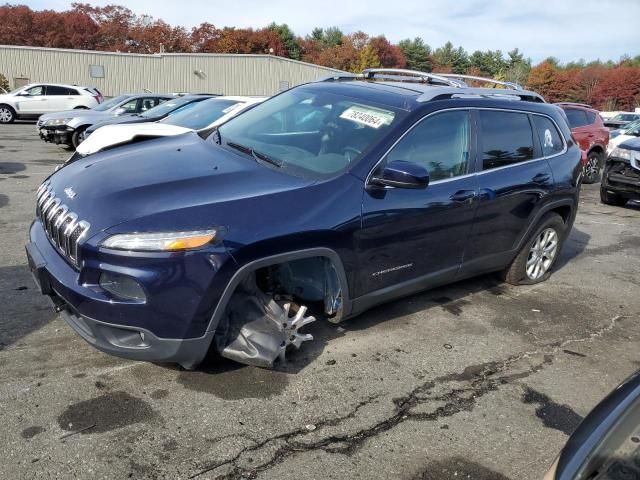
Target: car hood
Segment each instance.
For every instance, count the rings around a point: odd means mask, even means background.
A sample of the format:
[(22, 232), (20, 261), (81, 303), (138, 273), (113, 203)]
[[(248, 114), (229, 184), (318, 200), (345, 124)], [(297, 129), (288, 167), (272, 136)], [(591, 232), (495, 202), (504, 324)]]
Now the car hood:
[(52, 189), (78, 218), (89, 222), (91, 236), (101, 231), (128, 222), (127, 227), (139, 231), (156, 231), (160, 229), (187, 230), (210, 226), (218, 221), (217, 208), (230, 212), (237, 218), (245, 200), (259, 201), (260, 197), (303, 187), (312, 183), (258, 163), (252, 159), (226, 150), (192, 132), (185, 135), (149, 141), (99, 153), (64, 166), (49, 178)]
[(626, 140), (631, 140), (636, 138), (635, 136), (629, 135), (619, 135), (610, 139), (607, 147), (607, 151), (610, 153), (615, 148), (624, 142), (628, 141)]
[(109, 111), (99, 111), (88, 109), (76, 109), (64, 111), (56, 112), (44, 114), (40, 116), (40, 120), (46, 121), (47, 120), (55, 119), (72, 118), (81, 116), (84, 117), (93, 117), (97, 118), (102, 117), (107, 117), (113, 115), (113, 113)]
[(182, 127), (158, 123), (144, 123), (124, 124), (108, 124), (96, 129), (93, 133), (77, 147), (76, 151), (80, 154), (84, 156), (93, 154), (114, 146), (129, 143), (137, 139), (144, 139), (172, 136), (183, 134), (192, 130)]
[(98, 122), (95, 123), (87, 129), (87, 133), (92, 133), (99, 128), (108, 125), (124, 124), (135, 123), (148, 123), (156, 121), (161, 118), (146, 118), (136, 114), (131, 115), (115, 116), (116, 117), (102, 119)]
[(619, 144), (622, 148), (630, 150), (639, 151), (640, 151), (640, 138), (633, 136), (631, 136), (631, 138), (625, 140)]

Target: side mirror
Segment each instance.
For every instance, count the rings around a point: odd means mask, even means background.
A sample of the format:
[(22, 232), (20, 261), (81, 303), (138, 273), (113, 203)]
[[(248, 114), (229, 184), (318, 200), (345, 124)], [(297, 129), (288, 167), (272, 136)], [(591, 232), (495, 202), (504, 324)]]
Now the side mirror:
[(120, 107), (121, 108), (117, 108), (114, 112), (114, 115), (118, 116), (123, 114), (127, 112), (126, 111), (124, 108)]
[(370, 184), (378, 186), (412, 189), (423, 189), (427, 187), (429, 183), (429, 175), (427, 170), (423, 167), (414, 163), (401, 160), (396, 160), (387, 164), (379, 175), (374, 175), (370, 180)]

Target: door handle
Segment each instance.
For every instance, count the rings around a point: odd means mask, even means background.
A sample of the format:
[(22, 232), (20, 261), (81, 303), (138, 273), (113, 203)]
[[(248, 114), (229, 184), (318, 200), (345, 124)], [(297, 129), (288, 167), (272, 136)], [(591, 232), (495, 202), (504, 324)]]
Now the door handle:
[(545, 173), (539, 173), (532, 178), (532, 182), (538, 184), (546, 185), (549, 181), (550, 179), (550, 175)]
[(449, 198), (450, 200), (459, 203), (471, 203), (477, 195), (475, 190), (460, 190), (453, 194)]
[(47, 99), (46, 98), (42, 98), (42, 99), (39, 100), (41, 101), (46, 101)]

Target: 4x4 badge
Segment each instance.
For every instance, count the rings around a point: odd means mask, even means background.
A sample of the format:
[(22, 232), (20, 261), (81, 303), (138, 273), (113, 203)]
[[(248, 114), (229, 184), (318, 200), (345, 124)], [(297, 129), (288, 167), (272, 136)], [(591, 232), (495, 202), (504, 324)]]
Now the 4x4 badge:
[(76, 192), (70, 187), (68, 187), (64, 189), (64, 191), (68, 198), (71, 199), (75, 198), (76, 194)]

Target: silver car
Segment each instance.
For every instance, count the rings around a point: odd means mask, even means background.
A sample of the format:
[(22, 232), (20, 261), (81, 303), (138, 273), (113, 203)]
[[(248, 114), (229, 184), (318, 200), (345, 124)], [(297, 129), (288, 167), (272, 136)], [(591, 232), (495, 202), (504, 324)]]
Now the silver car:
[(77, 110), (70, 110), (41, 115), (37, 122), (37, 132), (44, 141), (67, 145), (76, 148), (82, 141), (81, 134), (87, 128), (96, 123), (115, 116), (141, 113), (154, 107), (167, 100), (176, 96), (167, 94), (142, 93), (144, 94), (125, 94), (110, 99), (91, 109)]

